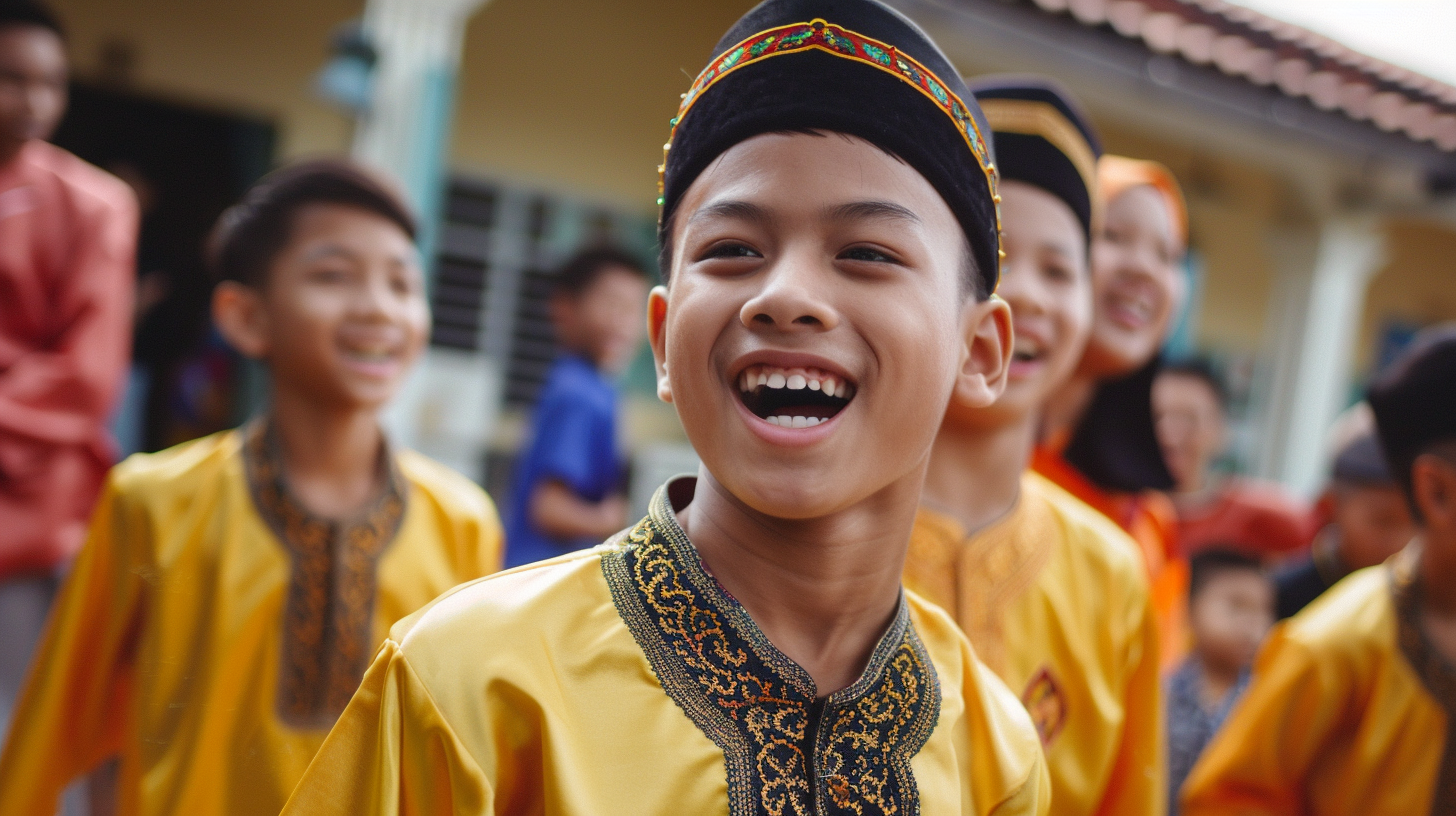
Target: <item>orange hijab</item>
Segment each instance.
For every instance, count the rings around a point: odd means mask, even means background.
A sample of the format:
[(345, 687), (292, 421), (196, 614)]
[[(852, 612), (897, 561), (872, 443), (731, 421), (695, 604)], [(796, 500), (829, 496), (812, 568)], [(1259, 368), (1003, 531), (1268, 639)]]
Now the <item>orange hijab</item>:
[(1124, 192), (1134, 187), (1144, 185), (1151, 186), (1163, 197), (1172, 217), (1177, 236), (1181, 243), (1186, 246), (1188, 235), (1188, 220), (1186, 202), (1176, 179), (1168, 168), (1158, 162), (1134, 159), (1108, 154), (1099, 158), (1097, 170), (1098, 195), (1102, 210)]

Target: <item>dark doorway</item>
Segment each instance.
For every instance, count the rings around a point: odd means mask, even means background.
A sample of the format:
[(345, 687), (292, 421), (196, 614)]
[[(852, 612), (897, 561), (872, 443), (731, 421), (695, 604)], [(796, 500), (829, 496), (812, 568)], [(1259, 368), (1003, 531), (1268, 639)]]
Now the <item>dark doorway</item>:
[(241, 363), (213, 332), (208, 315), (211, 284), (202, 259), (206, 236), (220, 213), (273, 164), (275, 126), (265, 121), (105, 87), (74, 84), (68, 113), (54, 138), (55, 143), (128, 181), (137, 191), (144, 211), (138, 258), (138, 320), (135, 334), (133, 386), (146, 389), (138, 448), (153, 451), (233, 425), (239, 419)]

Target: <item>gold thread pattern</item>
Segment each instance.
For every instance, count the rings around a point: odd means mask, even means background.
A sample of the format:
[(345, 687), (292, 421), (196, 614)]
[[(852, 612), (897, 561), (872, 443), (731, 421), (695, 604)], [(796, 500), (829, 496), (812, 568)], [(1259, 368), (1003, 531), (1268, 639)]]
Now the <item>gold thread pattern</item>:
[(918, 814), (920, 800), (909, 762), (928, 739), (939, 717), (940, 691), (937, 676), (902, 599), (896, 619), (874, 650), (865, 673), (852, 685), (819, 701), (810, 675), (771, 644), (741, 606), (708, 575), (672, 513), (666, 489), (659, 489), (648, 516), (603, 555), (603, 569), (617, 610), (648, 659), (664, 691), (725, 754), (730, 815), (737, 816), (788, 816), (868, 814)]
[(397, 533), (405, 508), (404, 484), (386, 445), (379, 464), (385, 488), (361, 515), (341, 523), (316, 517), (299, 504), (287, 488), (275, 437), (266, 420), (259, 419), (245, 429), (244, 458), (249, 487), (256, 508), (292, 560), (282, 628), (282, 648), (276, 705), (280, 719), (294, 728), (329, 729), (351, 699), (368, 666), (373, 647), (373, 615), (377, 586), (377, 563)]

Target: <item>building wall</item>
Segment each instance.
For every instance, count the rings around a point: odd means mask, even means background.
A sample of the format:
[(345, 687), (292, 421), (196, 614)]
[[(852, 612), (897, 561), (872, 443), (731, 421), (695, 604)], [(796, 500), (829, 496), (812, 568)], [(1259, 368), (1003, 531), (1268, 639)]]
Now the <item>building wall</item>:
[(1384, 328), (1391, 323), (1419, 326), (1456, 320), (1456, 233), (1450, 226), (1417, 219), (1398, 219), (1389, 222), (1387, 236), (1387, 263), (1371, 282), (1361, 320), (1360, 339), (1355, 362), (1355, 376), (1363, 378), (1371, 373)]
[[(51, 0), (68, 30), (75, 73), (84, 80), (127, 81), (135, 90), (268, 119), (278, 125), (282, 157), (348, 149), (353, 120), (318, 100), (311, 91), (312, 78), (326, 60), (329, 35), (336, 25), (362, 13), (361, 0)], [(108, 75), (102, 52), (118, 44), (134, 56), (129, 78)]]

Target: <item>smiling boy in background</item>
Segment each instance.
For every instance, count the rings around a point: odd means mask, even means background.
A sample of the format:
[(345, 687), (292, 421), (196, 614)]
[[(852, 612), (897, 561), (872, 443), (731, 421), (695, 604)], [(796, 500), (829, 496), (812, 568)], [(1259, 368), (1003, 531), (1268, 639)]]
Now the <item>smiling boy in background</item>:
[(936, 427), (951, 399), (982, 408), (1000, 394), (1011, 352), (1010, 311), (990, 294), (998, 280), (996, 182), (980, 112), (942, 53), (911, 21), (874, 0), (768, 0), (728, 31), (681, 104), (665, 159), (660, 230), (665, 288), (654, 289), (647, 309), (660, 398), (673, 404), (702, 462), (697, 477), (672, 480), (657, 492), (647, 517), (608, 544), (471, 583), (398, 626), (288, 806), (289, 814), (530, 813), (576, 814), (949, 813), (1010, 816), (1046, 812), (1048, 779), (1034, 729), (1015, 697), (979, 661), (947, 615), (900, 588), (904, 560)]
[(1055, 814), (1160, 813), (1164, 800), (1157, 638), (1145, 575), (1135, 543), (1112, 522), (1028, 468), (1043, 403), (1077, 365), (1092, 321), (1088, 244), (1094, 218), (1097, 135), (1073, 98), (1058, 85), (1033, 77), (996, 77), (971, 82), (993, 131), (1001, 183), (1005, 256), (998, 294), (1012, 307), (1016, 346), (1006, 389), (994, 405), (975, 409), (952, 403), (937, 435), (905, 572), (906, 586), (952, 613), (983, 660), (1023, 699), (1046, 748)]
[(389, 625), (456, 584), (499, 568), (501, 535), (491, 502), (471, 481), (413, 452), (390, 447), (377, 417), (423, 349), (430, 321), (410, 214), (392, 193), (349, 163), (318, 161), (288, 167), (265, 178), (221, 218), (212, 240), (212, 265), (221, 280), (214, 294), (214, 320), (238, 351), (267, 363), (272, 401), (266, 413), (238, 430), (222, 432), (155, 454), (133, 456), (112, 471), (82, 552), (57, 601), (0, 762), (0, 815), (50, 813), (67, 782), (119, 754), (118, 810), (133, 815), (186, 813), (271, 816), (278, 812), (357, 684)]

